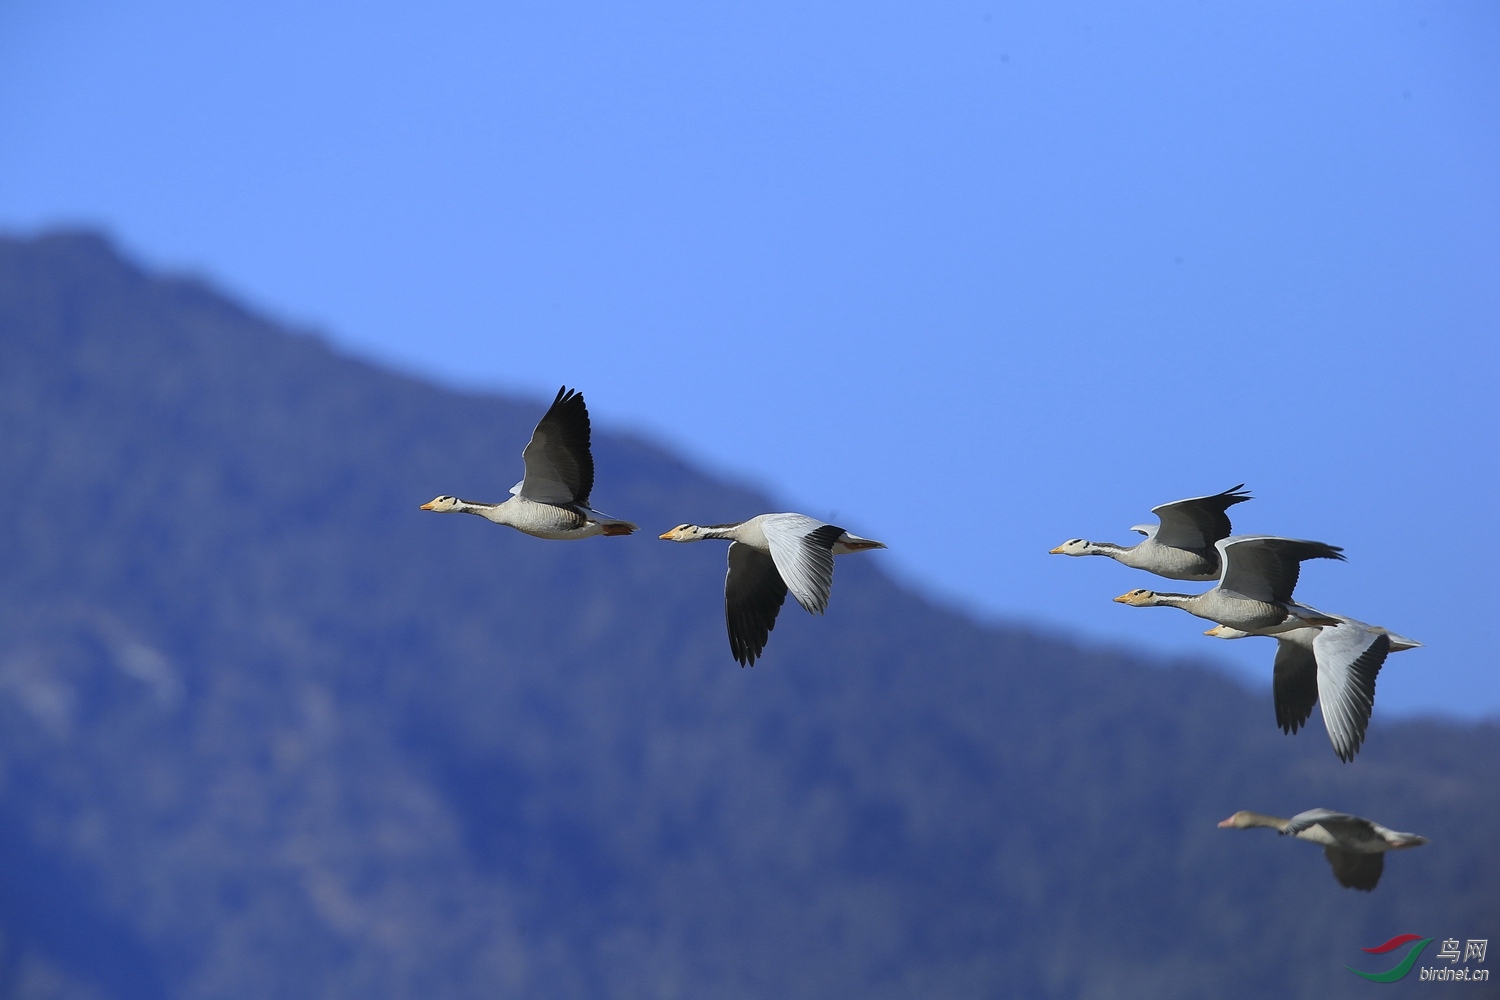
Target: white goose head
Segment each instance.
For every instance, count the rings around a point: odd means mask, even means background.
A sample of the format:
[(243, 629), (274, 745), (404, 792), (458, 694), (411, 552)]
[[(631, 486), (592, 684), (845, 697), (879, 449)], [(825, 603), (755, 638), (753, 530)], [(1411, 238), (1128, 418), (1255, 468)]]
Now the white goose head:
[(684, 523), (679, 525), (660, 535), (659, 539), (679, 542), (691, 542), (711, 537), (703, 527), (697, 525)]
[(1218, 625), (1213, 628), (1206, 630), (1203, 635), (1224, 639), (1238, 639), (1248, 637), (1255, 634), (1223, 625)]
[(453, 496), (441, 495), (422, 505), (419, 509), (440, 512), (449, 512), (461, 510), (465, 502)]
[(1162, 597), (1173, 597), (1182, 595), (1162, 595), (1150, 590), (1140, 589), (1135, 589), (1113, 599), (1115, 603), (1120, 603), (1138, 607), (1158, 606), (1163, 603)]
[(1072, 538), (1049, 550), (1049, 554), (1059, 554), (1071, 556), (1083, 556), (1091, 554), (1095, 544), (1082, 538)]

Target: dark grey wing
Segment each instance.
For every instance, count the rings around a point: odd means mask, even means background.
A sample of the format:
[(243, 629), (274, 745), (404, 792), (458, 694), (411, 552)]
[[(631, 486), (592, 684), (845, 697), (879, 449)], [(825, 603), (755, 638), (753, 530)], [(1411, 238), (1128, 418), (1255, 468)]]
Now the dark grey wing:
[(725, 613), (730, 646), (735, 659), (743, 666), (753, 665), (765, 647), (787, 593), (787, 587), (769, 554), (739, 542), (732, 542), (728, 551), (728, 568), (725, 587)]
[(1273, 695), (1277, 724), (1285, 734), (1294, 734), (1307, 722), (1318, 699), (1318, 673), (1316, 660), (1312, 651), (1289, 640), (1279, 638), (1273, 673)]
[(1384, 860), (1384, 852), (1370, 853), (1357, 853), (1330, 846), (1324, 846), (1324, 853), (1338, 882), (1345, 887), (1367, 892), (1372, 891), (1377, 885), (1383, 872)]
[(1322, 628), (1314, 642), (1318, 685), (1325, 725), (1331, 742), (1341, 761), (1351, 762), (1362, 743), (1372, 711), (1377, 676), (1390, 651), (1389, 635), (1350, 623)]
[(1222, 567), (1219, 587), (1254, 600), (1283, 604), (1290, 602), (1300, 573), (1300, 562), (1314, 558), (1344, 559), (1341, 548), (1318, 542), (1268, 536), (1234, 536), (1217, 542)]
[(574, 504), (587, 507), (594, 479), (594, 467), (590, 445), (591, 431), (589, 418), (581, 392), (563, 387), (535, 428), (532, 438), (524, 450), (525, 476), (514, 492), (528, 499), (560, 505)]
[(1156, 542), (1174, 547), (1197, 550), (1212, 549), (1216, 542), (1231, 535), (1231, 524), (1226, 512), (1230, 506), (1253, 498), (1244, 489), (1244, 483), (1231, 489), (1214, 495), (1180, 500), (1153, 508), (1152, 513), (1157, 515), (1161, 523), (1155, 535)]
[(1354, 824), (1363, 824), (1369, 828), (1369, 821), (1361, 817), (1329, 810), (1325, 808), (1315, 808), (1295, 815), (1288, 821), (1288, 825), (1281, 831), (1281, 834), (1294, 836), (1315, 825), (1336, 826)]

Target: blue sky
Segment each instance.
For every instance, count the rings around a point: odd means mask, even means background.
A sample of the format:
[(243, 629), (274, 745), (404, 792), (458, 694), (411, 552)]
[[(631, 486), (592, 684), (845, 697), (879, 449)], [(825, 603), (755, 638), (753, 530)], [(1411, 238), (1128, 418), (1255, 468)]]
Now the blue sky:
[[(1298, 597), (1324, 609), (1384, 624), (1428, 644), (1387, 664), (1376, 711), (1500, 715), (1500, 676), (1488, 631), (1499, 603), (1495, 383), (1500, 372), (1500, 7), (1482, 4), (953, 4), (541, 5), (0, 0), (0, 227), (19, 233), (59, 225), (98, 225), (151, 265), (200, 273), (261, 308), (361, 353), (454, 383), (547, 397), (563, 381), (586, 390), (597, 424), (648, 433), (803, 510), (892, 543), (880, 559), (903, 579), (984, 615), (1168, 654), (1215, 656), (1249, 677), (1269, 678), (1270, 641), (1215, 642), (1180, 611), (1127, 609), (1108, 599), (1152, 579), (1106, 561), (1046, 556), (1070, 535), (1125, 542), (1155, 504), (1248, 482), (1258, 499), (1235, 509), (1237, 528), (1343, 544), (1348, 564), (1309, 564)], [(510, 486), (518, 442), (497, 442), (496, 496)]]

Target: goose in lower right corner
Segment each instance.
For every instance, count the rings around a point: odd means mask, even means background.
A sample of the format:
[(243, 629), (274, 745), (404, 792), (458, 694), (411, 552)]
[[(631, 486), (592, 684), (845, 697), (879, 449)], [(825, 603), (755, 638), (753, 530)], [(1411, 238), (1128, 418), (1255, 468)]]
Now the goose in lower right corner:
[(1238, 811), (1217, 825), (1221, 828), (1269, 827), (1280, 833), (1321, 845), (1337, 881), (1344, 887), (1368, 892), (1373, 890), (1381, 879), (1385, 852), (1420, 846), (1429, 842), (1426, 837), (1392, 830), (1365, 818), (1316, 807), (1287, 819), (1245, 810)]
[[(1277, 723), (1285, 734), (1294, 734), (1306, 723), (1315, 705), (1321, 702), (1325, 727), (1336, 754), (1345, 762), (1351, 761), (1362, 744), (1373, 707), (1376, 679), (1388, 653), (1422, 647), (1421, 643), (1385, 629), (1343, 616), (1333, 615), (1341, 624), (1334, 626), (1310, 626), (1279, 633), (1273, 671), (1273, 698)], [(1241, 639), (1254, 634), (1219, 624), (1203, 634), (1224, 639)]]
[(882, 542), (856, 536), (842, 528), (798, 513), (762, 514), (742, 522), (703, 526), (683, 523), (660, 535), (660, 539), (683, 543), (711, 539), (730, 540), (724, 604), (731, 653), (742, 666), (752, 666), (763, 651), (788, 591), (809, 613), (820, 614), (826, 609), (831, 590), (834, 556), (854, 552), (886, 548)]

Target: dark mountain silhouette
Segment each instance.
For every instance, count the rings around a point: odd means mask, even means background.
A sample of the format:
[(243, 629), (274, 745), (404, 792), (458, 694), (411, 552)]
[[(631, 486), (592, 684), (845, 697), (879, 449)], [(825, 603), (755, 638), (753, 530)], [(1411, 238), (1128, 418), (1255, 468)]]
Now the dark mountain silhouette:
[[(723, 548), (661, 544), (650, 535), (682, 521), (722, 522), (780, 506), (703, 474), (650, 443), (608, 432), (609, 400), (594, 399), (598, 506), (653, 530), (633, 537), (550, 544), (473, 519), (422, 514), (416, 506), (440, 492), (499, 499), (518, 473), (518, 454), (544, 404), (453, 392), (354, 360), (257, 317), (198, 282), (145, 275), (92, 235), (0, 241), (0, 996), (73, 998), (858, 997), (872, 998), (1365, 996), (1370, 987), (1343, 969), (1395, 964), (1358, 951), (1398, 934), (1500, 938), (1500, 726), (1376, 719), (1358, 761), (1340, 765), (1317, 724), (1295, 739), (1276, 731), (1270, 699), (1201, 666), (1158, 664), (1016, 629), (986, 628), (891, 583), (876, 557), (840, 561), (832, 608), (822, 620), (787, 608), (762, 663), (746, 671), (731, 661), (721, 619)], [(1261, 831), (1219, 831), (1214, 824), (1241, 807), (1288, 815), (1319, 805), (1428, 835), (1431, 845), (1392, 856), (1375, 894), (1340, 889), (1318, 849)], [(1420, 650), (1387, 668), (1422, 670)]]

